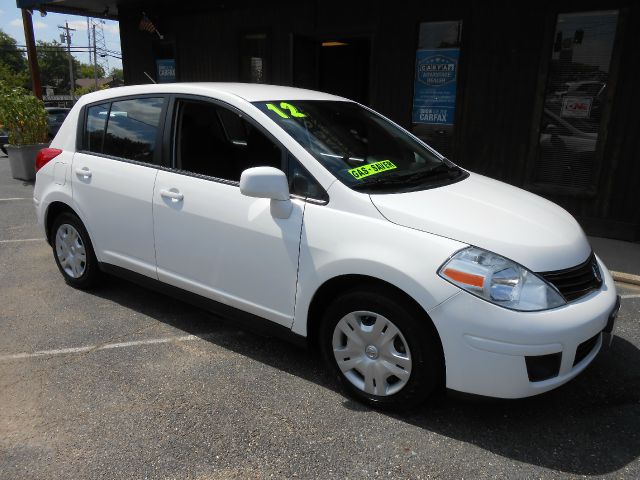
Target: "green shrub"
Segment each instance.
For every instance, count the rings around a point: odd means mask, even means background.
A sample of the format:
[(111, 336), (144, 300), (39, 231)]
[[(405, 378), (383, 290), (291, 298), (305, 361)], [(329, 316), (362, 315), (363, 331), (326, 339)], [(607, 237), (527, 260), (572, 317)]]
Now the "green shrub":
[(26, 145), (40, 143), (46, 143), (48, 139), (48, 133), (47, 114), (43, 102), (22, 88), (8, 86), (5, 82), (0, 82), (0, 123), (8, 132), (9, 145)]

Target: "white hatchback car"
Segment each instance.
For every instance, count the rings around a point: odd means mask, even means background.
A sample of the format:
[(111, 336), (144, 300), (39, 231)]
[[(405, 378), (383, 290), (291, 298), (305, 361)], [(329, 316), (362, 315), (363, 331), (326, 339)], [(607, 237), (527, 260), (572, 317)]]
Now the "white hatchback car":
[(120, 275), (164, 290), (228, 315), (233, 321), (267, 325), (317, 346), (348, 391), (363, 401), (388, 407), (416, 404), (441, 387), (488, 396), (512, 398), (534, 395), (561, 385), (583, 371), (601, 349), (604, 333), (611, 332), (620, 305), (615, 286), (605, 266), (593, 253), (580, 226), (566, 211), (538, 196), (459, 168), (393, 122), (356, 102), (323, 93), (292, 88), (251, 84), (196, 83), (124, 87), (85, 95), (71, 111), (51, 145), (38, 155), (34, 202), (56, 262), (66, 282), (81, 289), (94, 286), (102, 272)]

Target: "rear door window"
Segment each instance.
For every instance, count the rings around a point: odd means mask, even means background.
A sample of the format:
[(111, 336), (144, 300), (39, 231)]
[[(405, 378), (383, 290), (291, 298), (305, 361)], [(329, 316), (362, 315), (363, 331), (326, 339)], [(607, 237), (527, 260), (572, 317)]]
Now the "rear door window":
[(108, 117), (103, 149), (102, 153), (126, 159), (150, 163), (154, 163), (154, 157), (164, 98), (146, 98), (118, 101), (112, 103)]
[(142, 162), (153, 163), (153, 154), (155, 150), (164, 98), (140, 98), (132, 100), (126, 100), (119, 102), (113, 102), (107, 123), (107, 130), (105, 135), (103, 153), (114, 156)]

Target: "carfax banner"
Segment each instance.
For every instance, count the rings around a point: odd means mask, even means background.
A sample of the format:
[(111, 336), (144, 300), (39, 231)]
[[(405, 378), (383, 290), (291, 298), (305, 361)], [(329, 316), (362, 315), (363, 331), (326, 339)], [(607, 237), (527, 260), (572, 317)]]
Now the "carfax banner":
[(412, 118), (413, 123), (451, 125), (454, 119), (459, 52), (459, 48), (449, 49), (417, 50), (416, 55), (416, 64)]
[(171, 83), (176, 81), (175, 59), (156, 59), (157, 79), (158, 83)]

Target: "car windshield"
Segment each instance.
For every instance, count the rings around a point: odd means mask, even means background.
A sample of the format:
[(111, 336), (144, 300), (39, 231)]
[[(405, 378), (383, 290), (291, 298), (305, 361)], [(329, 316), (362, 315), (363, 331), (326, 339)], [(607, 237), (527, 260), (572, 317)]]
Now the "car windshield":
[(466, 177), (466, 172), (426, 147), (407, 133), (379, 115), (353, 102), (331, 101), (315, 101), (274, 100), (253, 103), (281, 127), (343, 183), (356, 190), (384, 193), (428, 188), (453, 182)]

